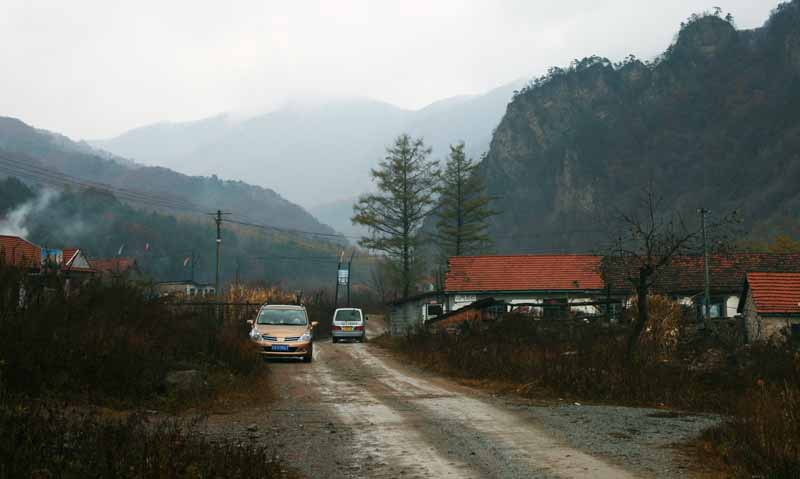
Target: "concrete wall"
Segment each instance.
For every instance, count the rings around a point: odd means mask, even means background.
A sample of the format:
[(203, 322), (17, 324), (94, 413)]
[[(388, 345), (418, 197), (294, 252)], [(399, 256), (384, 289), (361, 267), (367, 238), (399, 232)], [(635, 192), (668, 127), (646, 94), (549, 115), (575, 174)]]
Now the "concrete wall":
[[(593, 297), (588, 295), (574, 296), (563, 294), (515, 294), (491, 294), (469, 295), (448, 295), (446, 301), (447, 307), (447, 311), (454, 311), (462, 308), (478, 300), (492, 298), (512, 304), (523, 304), (527, 303), (542, 304), (545, 299), (567, 298), (569, 304), (576, 303), (588, 302), (599, 299), (602, 295)], [(570, 308), (574, 311), (590, 314), (597, 314), (599, 310), (597, 306), (576, 306)], [(535, 312), (541, 312), (541, 308), (534, 307)]]
[(414, 330), (422, 325), (422, 306), (430, 300), (426, 299), (424, 300), (418, 300), (410, 301), (397, 305), (392, 305), (389, 316), (389, 328), (391, 336), (400, 336), (405, 335)]
[(745, 323), (745, 328), (747, 336), (746, 340), (750, 343), (764, 341), (784, 341), (790, 332), (792, 325), (800, 325), (800, 316), (792, 317), (776, 317), (764, 316), (757, 313), (751, 292), (749, 290), (743, 312), (743, 316)]

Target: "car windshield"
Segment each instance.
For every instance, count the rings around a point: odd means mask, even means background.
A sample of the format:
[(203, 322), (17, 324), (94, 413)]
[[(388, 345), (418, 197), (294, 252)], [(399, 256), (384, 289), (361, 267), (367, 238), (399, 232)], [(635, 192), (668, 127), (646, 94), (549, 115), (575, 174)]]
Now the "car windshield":
[(336, 312), (335, 316), (334, 321), (355, 322), (361, 321), (361, 310), (351, 309), (353, 310), (340, 310)]
[(308, 323), (307, 317), (305, 311), (301, 309), (262, 309), (259, 313), (257, 320), (257, 324), (264, 325), (307, 325)]

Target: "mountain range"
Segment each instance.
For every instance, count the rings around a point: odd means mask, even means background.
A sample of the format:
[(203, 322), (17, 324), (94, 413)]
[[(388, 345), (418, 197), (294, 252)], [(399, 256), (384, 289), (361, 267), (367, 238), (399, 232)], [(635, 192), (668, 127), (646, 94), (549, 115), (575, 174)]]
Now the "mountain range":
[(355, 235), (362, 233), (349, 222), (355, 198), (372, 189), (369, 172), (384, 155), (385, 148), (402, 132), (421, 137), (433, 148), (433, 158), (442, 160), (449, 152), (449, 145), (465, 140), (468, 154), (478, 159), (488, 148), (493, 129), (499, 122), (514, 91), (525, 84), (518, 80), (480, 95), (459, 96), (439, 101), (419, 110), (405, 110), (387, 103), (364, 98), (293, 102), (270, 112), (245, 118), (229, 114), (222, 114), (197, 121), (178, 123), (159, 123), (138, 128), (111, 139), (90, 141), (93, 146), (142, 163), (165, 166), (188, 174), (234, 178), (273, 189), (286, 198), (307, 208), (323, 222), (346, 234)]
[(0, 117), (0, 174), (19, 177), (31, 181), (59, 186), (94, 186), (101, 189), (108, 187), (119, 197), (135, 206), (191, 214), (199, 214), (221, 210), (232, 214), (240, 221), (254, 222), (285, 229), (294, 229), (329, 235), (335, 231), (321, 223), (301, 207), (284, 199), (273, 190), (248, 184), (241, 181), (224, 181), (213, 175), (209, 177), (189, 176), (164, 167), (150, 167), (96, 148), (84, 142), (75, 142), (62, 135), (35, 128), (15, 118)]
[(490, 149), (481, 166), (495, 210), (502, 213), (492, 219), (491, 229), (498, 251), (589, 251), (610, 240), (615, 233), (607, 229), (615, 212), (632, 211), (643, 190), (651, 186), (660, 201), (661, 212), (680, 212), (687, 222), (697, 222), (697, 209), (710, 209), (717, 220), (729, 212), (738, 211), (743, 220), (743, 229), (758, 237), (779, 233), (800, 234), (800, 10), (800, 0), (793, 0), (778, 7), (762, 28), (738, 31), (729, 20), (714, 14), (694, 15), (683, 25), (673, 44), (656, 60), (644, 62), (632, 57), (617, 64), (600, 57), (589, 57), (566, 68), (556, 68), (515, 94), (491, 141)]

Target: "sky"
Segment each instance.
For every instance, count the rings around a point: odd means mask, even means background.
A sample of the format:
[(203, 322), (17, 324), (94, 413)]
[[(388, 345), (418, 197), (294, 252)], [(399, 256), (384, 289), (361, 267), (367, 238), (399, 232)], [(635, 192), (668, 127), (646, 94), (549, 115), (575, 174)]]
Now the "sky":
[(68, 135), (74, 139), (110, 138), (134, 127), (156, 122), (194, 120), (224, 112), (260, 113), (297, 98), (370, 97), (412, 110), (454, 95), (480, 93), (509, 82), (542, 74), (549, 66), (566, 66), (571, 60), (595, 54), (618, 60), (631, 53), (648, 60), (664, 50), (672, 41), (682, 22), (692, 13), (719, 7), (733, 15), (739, 29), (761, 26), (779, 0), (303, 0), (287, 1), (253, 0), (128, 0), (1, 0), (0, 13), (0, 116), (14, 116), (32, 125)]

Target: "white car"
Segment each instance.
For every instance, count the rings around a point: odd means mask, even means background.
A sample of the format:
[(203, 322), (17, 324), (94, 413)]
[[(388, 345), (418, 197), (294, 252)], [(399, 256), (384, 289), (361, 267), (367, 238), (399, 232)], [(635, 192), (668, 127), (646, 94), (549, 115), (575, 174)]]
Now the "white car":
[(361, 309), (355, 308), (340, 308), (335, 311), (332, 324), (332, 341), (336, 344), (339, 340), (346, 339), (353, 339), (363, 343), (366, 339), (365, 322), (368, 318), (363, 314)]

